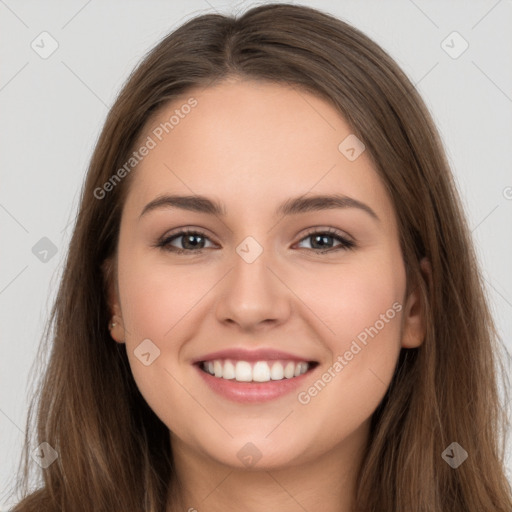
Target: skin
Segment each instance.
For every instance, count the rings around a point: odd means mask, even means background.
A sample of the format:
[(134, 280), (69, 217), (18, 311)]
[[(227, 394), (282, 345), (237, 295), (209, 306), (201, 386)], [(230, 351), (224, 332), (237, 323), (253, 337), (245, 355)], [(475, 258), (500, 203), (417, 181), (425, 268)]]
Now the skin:
[[(179, 500), (170, 500), (168, 510), (221, 511), (241, 502), (247, 512), (260, 510), (346, 512), (352, 510), (356, 476), (368, 438), (370, 418), (388, 388), (401, 348), (415, 348), (423, 342), (425, 330), (419, 293), (406, 294), (406, 280), (394, 208), (365, 151), (352, 163), (337, 148), (352, 129), (332, 106), (317, 97), (286, 85), (231, 79), (213, 87), (192, 90), (157, 113), (140, 139), (144, 141), (154, 127), (163, 122), (192, 95), (199, 103), (137, 166), (122, 213), (117, 259), (118, 271), (110, 292), (111, 311), (117, 324), (111, 331), (114, 340), (125, 344), (134, 378), (148, 404), (169, 429), (177, 473), (183, 487)], [(357, 335), (376, 322), (396, 302), (400, 310), (307, 405), (299, 403), (296, 391), (264, 404), (238, 404), (216, 394), (207, 387), (190, 361), (211, 352), (231, 347), (271, 347), (301, 355), (320, 364), (299, 391), (307, 390), (350, 346)], [(381, 220), (377, 221), (358, 208), (330, 209), (274, 218), (275, 207), (291, 197), (335, 192), (360, 200), (372, 208)], [(162, 193), (190, 195), (201, 194), (225, 203), (226, 218), (172, 208), (155, 210), (138, 219), (145, 205)], [(188, 227), (205, 231), (202, 254), (177, 254), (153, 246), (159, 239)], [(314, 226), (316, 232), (332, 227), (358, 244), (353, 251), (344, 249), (323, 254), (307, 231)], [(264, 250), (250, 265), (235, 250), (248, 235), (253, 236)], [(161, 352), (150, 366), (142, 365), (133, 350), (148, 337)], [(257, 464), (248, 468), (236, 455), (250, 441), (262, 455)], [(184, 249), (185, 237), (177, 237), (171, 246)], [(341, 247), (338, 239), (330, 238), (329, 247)]]

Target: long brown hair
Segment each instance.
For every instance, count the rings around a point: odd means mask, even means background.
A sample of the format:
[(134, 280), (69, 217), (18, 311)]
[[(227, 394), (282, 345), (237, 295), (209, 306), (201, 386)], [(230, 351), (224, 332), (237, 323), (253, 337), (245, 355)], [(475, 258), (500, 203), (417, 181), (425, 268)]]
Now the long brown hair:
[[(499, 395), (498, 378), (503, 372), (499, 339), (491, 317), (469, 230), (438, 133), (427, 108), (410, 81), (385, 51), (351, 25), (310, 7), (271, 3), (252, 8), (239, 17), (210, 14), (193, 18), (161, 41), (130, 76), (108, 116), (96, 146), (81, 195), (81, 201), (58, 294), (39, 354), (50, 354), (40, 385), (29, 407), (24, 455), (17, 479), (23, 495), (14, 512), (45, 511), (131, 511), (164, 512), (169, 493), (174, 493), (176, 482), (168, 430), (142, 398), (131, 374), (124, 346), (113, 341), (107, 328), (110, 316), (106, 293), (113, 269), (104, 263), (116, 253), (121, 213), (131, 174), (116, 184), (103, 200), (95, 194), (128, 160), (151, 115), (192, 87), (209, 85), (232, 76), (288, 84), (326, 99), (336, 108), (363, 142), (395, 206), (409, 287), (418, 286), (422, 294), (427, 325), (426, 339), (418, 349), (402, 349), (388, 393), (372, 416), (371, 435), (360, 471), (355, 502), (358, 510), (369, 512), (511, 512), (511, 490), (504, 471), (504, 448), (509, 422)], [(55, 462), (38, 473), (43, 483), (36, 489), (28, 489), (32, 450), (45, 441), (59, 453)], [(468, 458), (456, 469), (443, 460), (442, 453), (455, 441), (468, 453)], [(430, 278), (421, 272), (419, 262), (425, 255), (431, 263)], [(36, 406), (35, 433), (30, 427)]]

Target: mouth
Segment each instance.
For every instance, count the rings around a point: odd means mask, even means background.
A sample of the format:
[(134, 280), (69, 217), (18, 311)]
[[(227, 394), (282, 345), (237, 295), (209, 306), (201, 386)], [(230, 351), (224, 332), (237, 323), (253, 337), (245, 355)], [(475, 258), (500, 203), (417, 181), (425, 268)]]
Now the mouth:
[(315, 371), (320, 370), (320, 363), (304, 355), (295, 354), (270, 347), (260, 347), (255, 350), (247, 350), (246, 348), (233, 346), (229, 348), (203, 355), (192, 361), (200, 378), (207, 388), (216, 395), (230, 401), (245, 404), (260, 404), (278, 399), (289, 399), (293, 392), (313, 379)]
[(230, 359), (214, 359), (206, 361), (200, 361), (194, 364), (203, 372), (219, 379), (240, 383), (270, 383), (278, 381), (291, 380), (299, 378), (303, 375), (313, 370), (319, 363), (315, 361), (299, 361), (282, 359), (278, 360), (268, 360), (250, 361)]

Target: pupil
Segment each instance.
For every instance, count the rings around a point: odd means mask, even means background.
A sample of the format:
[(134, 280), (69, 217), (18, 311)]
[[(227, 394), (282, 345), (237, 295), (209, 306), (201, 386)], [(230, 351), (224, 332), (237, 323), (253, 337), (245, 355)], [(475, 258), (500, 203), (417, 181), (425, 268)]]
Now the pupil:
[(314, 237), (315, 241), (318, 240), (323, 240), (324, 243), (322, 244), (321, 242), (320, 247), (324, 247), (328, 245), (325, 241), (326, 239), (331, 238), (330, 236), (326, 235), (317, 235), (315, 236)]
[(189, 244), (190, 240), (190, 239), (197, 238), (201, 238), (201, 236), (199, 235), (189, 234), (191, 235), (186, 235), (184, 238), (184, 244), (185, 248), (196, 248), (198, 244), (196, 243)]
[[(328, 235), (315, 235), (313, 238), (315, 241), (313, 245), (317, 245), (321, 248), (323, 248), (330, 245), (325, 241), (332, 237)], [(203, 238), (199, 235), (190, 234), (185, 236), (183, 245), (187, 248), (197, 248), (198, 243), (191, 243), (190, 240), (196, 238), (201, 239), (199, 238)]]

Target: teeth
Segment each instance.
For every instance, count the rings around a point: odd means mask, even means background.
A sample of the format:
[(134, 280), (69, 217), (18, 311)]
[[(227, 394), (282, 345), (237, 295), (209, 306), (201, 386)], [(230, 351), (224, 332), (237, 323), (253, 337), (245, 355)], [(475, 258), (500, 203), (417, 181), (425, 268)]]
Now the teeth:
[[(235, 380), (243, 382), (250, 382), (252, 379), (252, 369), (250, 363), (243, 361), (237, 361), (235, 369)], [(223, 374), (215, 376), (223, 377)]]
[(271, 380), (281, 380), (300, 376), (308, 371), (310, 365), (306, 362), (302, 362), (296, 363), (292, 361), (259, 361), (252, 363), (245, 361), (215, 360), (201, 363), (202, 369), (208, 373), (218, 378), (223, 378), (229, 380), (235, 380), (241, 382), (267, 382)]
[(295, 377), (294, 376), (295, 366), (296, 366), (293, 362), (289, 362), (284, 369), (284, 377), (289, 378)]
[(252, 380), (259, 382), (267, 382), (270, 380), (271, 376), (270, 368), (267, 362), (259, 361), (255, 365), (252, 371)]
[(282, 380), (284, 377), (284, 372), (283, 365), (279, 363), (274, 363), (270, 371), (270, 378), (273, 380)]
[(222, 377), (226, 379), (235, 379), (236, 375), (235, 367), (230, 361), (226, 361), (224, 365), (222, 373)]
[(215, 362), (214, 360), (214, 375), (217, 377), (222, 377), (223, 373), (223, 367), (221, 361), (216, 360)]

